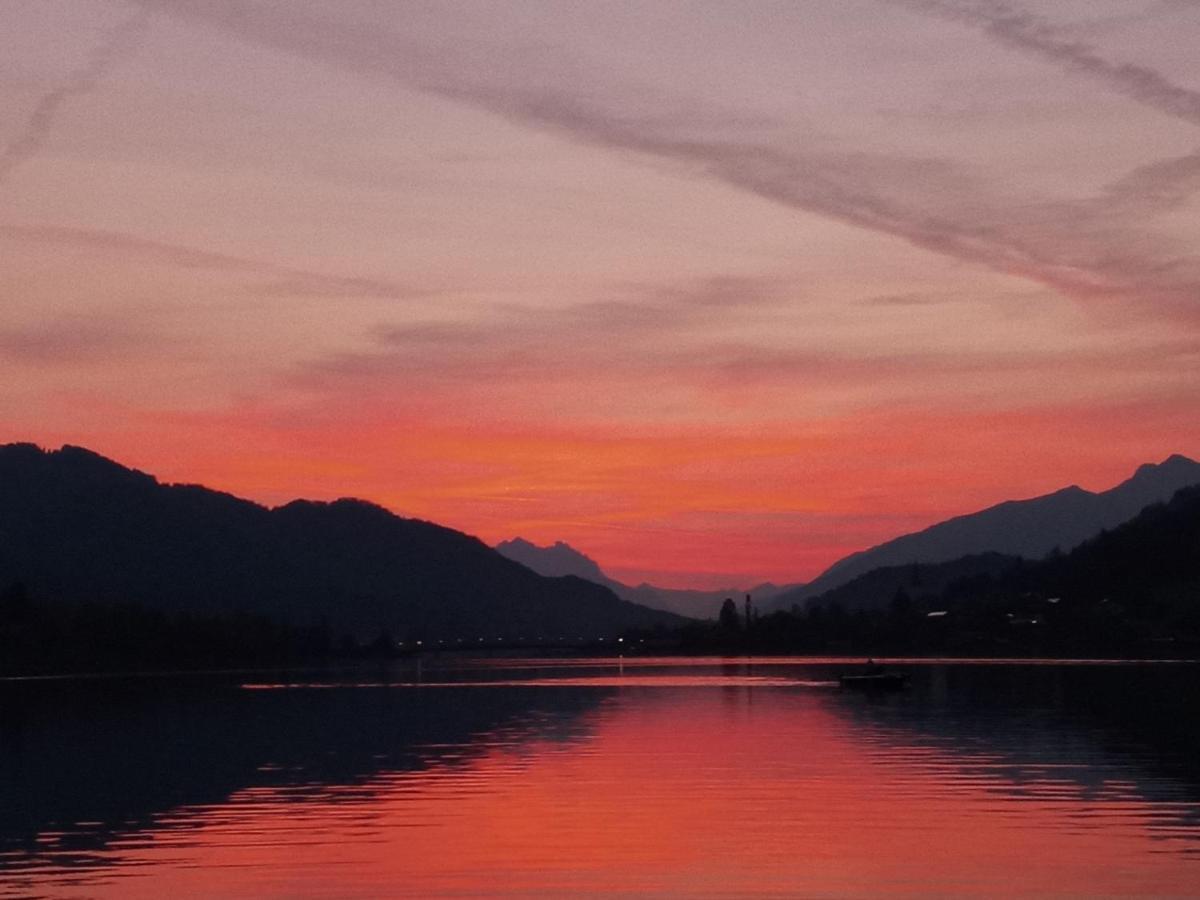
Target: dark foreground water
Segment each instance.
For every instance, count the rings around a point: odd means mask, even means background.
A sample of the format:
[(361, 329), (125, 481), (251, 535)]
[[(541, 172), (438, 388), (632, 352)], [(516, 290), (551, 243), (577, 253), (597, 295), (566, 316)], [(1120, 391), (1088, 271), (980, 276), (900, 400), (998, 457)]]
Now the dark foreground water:
[(832, 679), (845, 665), (834, 660), (429, 661), (354, 672), (9, 682), (0, 684), (0, 896), (193, 898), (687, 896), (879, 897), (884, 896), (1200, 896), (1200, 669), (1193, 665), (907, 664), (914, 681), (906, 692), (877, 696), (841, 691)]

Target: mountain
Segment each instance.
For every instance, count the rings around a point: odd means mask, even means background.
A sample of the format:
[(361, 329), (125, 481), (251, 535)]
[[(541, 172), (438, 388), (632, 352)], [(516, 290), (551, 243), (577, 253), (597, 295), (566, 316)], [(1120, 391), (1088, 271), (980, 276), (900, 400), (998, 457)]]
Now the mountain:
[[(875, 570), (812, 600), (808, 608), (831, 610), (836, 602), (843, 612), (862, 610), (885, 612), (893, 630), (908, 627), (910, 638), (936, 639), (939, 632), (987, 635), (1011, 647), (1041, 648), (1061, 655), (1070, 646), (1091, 654), (1106, 647), (1155, 646), (1156, 652), (1200, 645), (1200, 485), (1179, 490), (1165, 503), (1152, 503), (1128, 521), (1084, 541), (1068, 553), (1052, 555), (1036, 561), (993, 555), (975, 556), (933, 565)], [(890, 576), (901, 585), (891, 594), (880, 591), (872, 598), (869, 584)], [(943, 610), (942, 617), (932, 625), (926, 611)], [(921, 576), (915, 586), (904, 574), (915, 570)]]
[(767, 652), (879, 656), (939, 655), (1073, 658), (1194, 658), (1200, 647), (1200, 487), (1179, 489), (1166, 503), (1152, 503), (1126, 522), (1093, 536), (1070, 551), (1032, 560), (990, 553), (962, 557), (951, 561), (876, 568), (808, 600), (802, 609), (766, 614), (748, 624), (693, 626), (683, 632), (682, 646), (692, 653)]
[(520, 563), (541, 575), (549, 577), (575, 576), (609, 588), (615, 591), (626, 589), (624, 585), (607, 577), (595, 561), (569, 545), (560, 541), (550, 546), (542, 547), (518, 537), (496, 545), (495, 550), (505, 557)]
[(766, 606), (770, 609), (785, 609), (822, 594), (876, 568), (947, 561), (974, 554), (995, 553), (1037, 560), (1056, 550), (1066, 552), (1103, 530), (1129, 520), (1146, 506), (1169, 499), (1176, 490), (1200, 483), (1200, 464), (1181, 455), (1172, 455), (1161, 463), (1141, 465), (1130, 479), (1105, 492), (1093, 493), (1075, 485), (1037, 498), (1005, 502), (972, 514), (960, 516), (845, 557), (808, 584), (779, 594)]
[(338, 631), (369, 637), (387, 628), (398, 638), (469, 640), (606, 637), (624, 629), (674, 623), (674, 617), (624, 601), (605, 588), (576, 577), (545, 578), (499, 554), (474, 537), (427, 522), (403, 518), (362, 500), (343, 499), (329, 503), (300, 500), (272, 509), (197, 485), (167, 485), (82, 448), (67, 446), (51, 453), (29, 444), (0, 445), (0, 587), (20, 580), (34, 595), (65, 602), (132, 603), (167, 612), (207, 616), (254, 614), (303, 625), (324, 621)]
[(1192, 630), (1200, 636), (1200, 485), (1179, 490), (1167, 502), (1151, 504), (1131, 520), (1087, 540), (1065, 556), (1049, 558), (1033, 566), (1011, 572), (1009, 579), (1022, 588), (1061, 596), (1064, 602), (1089, 600), (1124, 605), (1133, 615), (1185, 619)]
[(715, 618), (723, 600), (729, 597), (740, 598), (746, 593), (750, 593), (756, 603), (762, 603), (794, 585), (780, 586), (769, 583), (759, 584), (748, 591), (732, 588), (710, 591), (664, 588), (646, 583), (630, 586), (610, 578), (593, 559), (562, 541), (543, 547), (518, 537), (495, 545), (498, 552), (544, 576), (573, 575), (606, 587), (623, 599), (648, 607), (698, 619)]

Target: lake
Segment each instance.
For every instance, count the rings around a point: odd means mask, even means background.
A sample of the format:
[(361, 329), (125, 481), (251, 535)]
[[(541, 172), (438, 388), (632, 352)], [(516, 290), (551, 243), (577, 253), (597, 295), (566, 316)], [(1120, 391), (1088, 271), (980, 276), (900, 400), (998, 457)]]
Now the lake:
[(741, 897), (1200, 896), (1200, 668), (1193, 664), (889, 662), (912, 675), (908, 690), (882, 695), (839, 689), (836, 679), (853, 661), (828, 659), (430, 659), (355, 669), (0, 682), (0, 896), (161, 898), (530, 897)]

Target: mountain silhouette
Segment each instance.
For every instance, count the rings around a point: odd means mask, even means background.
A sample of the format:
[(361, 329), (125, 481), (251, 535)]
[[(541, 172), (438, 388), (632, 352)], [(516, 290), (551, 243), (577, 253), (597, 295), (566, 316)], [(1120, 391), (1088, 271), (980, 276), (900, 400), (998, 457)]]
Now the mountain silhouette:
[(557, 577), (572, 575), (610, 588), (615, 591), (628, 588), (622, 584), (608, 577), (594, 560), (564, 542), (559, 541), (550, 546), (542, 547), (518, 537), (498, 544), (494, 547), (500, 554), (525, 566), (544, 576)]
[(748, 623), (732, 617), (731, 627), (691, 624), (681, 632), (681, 645), (691, 653), (767, 652), (813, 654), (1044, 657), (1079, 659), (1195, 659), (1200, 638), (1200, 485), (1179, 489), (1168, 501), (1152, 503), (1124, 523), (1102, 531), (1065, 553), (1051, 553), (1038, 560), (992, 553), (975, 554), (948, 561), (875, 568), (789, 609), (766, 613)]
[(1112, 628), (1128, 638), (1135, 631), (1200, 636), (1200, 551), (1200, 485), (1181, 489), (1167, 501), (1150, 504), (1126, 522), (1100, 532), (1065, 554), (1053, 554), (1037, 561), (996, 554), (982, 554), (940, 563), (875, 569), (811, 600), (809, 606), (837, 604), (845, 612), (894, 607), (901, 592), (918, 608), (962, 609), (996, 603), (1011, 610), (1033, 610), (1048, 621), (1052, 612), (1060, 627), (1070, 621), (1073, 630), (1082, 634), (1085, 615), (1102, 614)]
[(779, 586), (769, 583), (759, 584), (746, 591), (734, 587), (717, 590), (697, 590), (665, 588), (647, 583), (631, 586), (610, 578), (594, 560), (568, 544), (558, 541), (548, 546), (540, 546), (519, 537), (496, 545), (495, 549), (503, 555), (545, 576), (573, 575), (606, 587), (623, 599), (641, 605), (693, 618), (715, 618), (723, 600), (730, 597), (740, 598), (745, 593), (750, 593), (756, 602), (763, 602), (794, 585)]
[(1128, 521), (1148, 505), (1168, 500), (1179, 489), (1200, 483), (1200, 464), (1176, 453), (1159, 464), (1143, 464), (1132, 477), (1109, 490), (1096, 493), (1074, 486), (1031, 499), (1005, 502), (972, 514), (956, 517), (843, 558), (808, 584), (780, 593), (765, 605), (771, 609), (786, 609), (837, 588), (874, 569), (953, 560), (965, 556), (992, 553), (1038, 560), (1056, 550), (1066, 552), (1106, 529)]
[(196, 485), (169, 485), (77, 446), (48, 452), (30, 444), (0, 445), (0, 586), (20, 581), (34, 595), (68, 603), (136, 604), (166, 612), (208, 616), (263, 615), (302, 626), (323, 621), (338, 631), (366, 638), (386, 630), (399, 639), (574, 640), (607, 637), (623, 629), (673, 623), (675, 617), (621, 600), (604, 587), (576, 577), (546, 578), (502, 556), (474, 537), (429, 522), (403, 518), (363, 500), (295, 501), (274, 509)]

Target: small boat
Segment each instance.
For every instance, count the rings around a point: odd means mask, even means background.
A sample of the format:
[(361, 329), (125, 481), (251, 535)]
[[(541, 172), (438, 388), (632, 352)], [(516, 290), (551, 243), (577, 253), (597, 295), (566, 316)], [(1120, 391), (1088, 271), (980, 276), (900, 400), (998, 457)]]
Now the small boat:
[(868, 674), (846, 675), (840, 676), (839, 681), (841, 688), (876, 691), (893, 691), (905, 688), (908, 683), (908, 674), (893, 672), (877, 672)]

